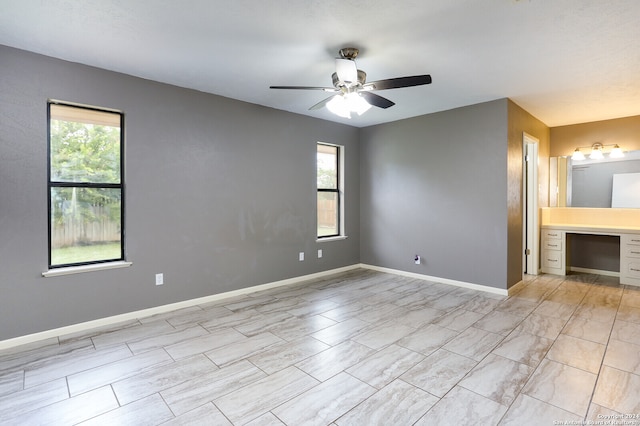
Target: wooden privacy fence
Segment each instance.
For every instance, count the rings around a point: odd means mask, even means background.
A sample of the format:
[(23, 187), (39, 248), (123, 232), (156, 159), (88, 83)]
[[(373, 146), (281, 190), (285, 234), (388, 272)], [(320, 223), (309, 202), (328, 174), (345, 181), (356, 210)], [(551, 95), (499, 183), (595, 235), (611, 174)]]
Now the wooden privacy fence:
[(103, 206), (93, 206), (87, 207), (91, 212), (92, 220), (78, 215), (65, 215), (61, 222), (55, 220), (51, 234), (51, 244), (52, 248), (58, 248), (70, 246), (120, 241), (121, 237), (121, 229), (120, 222), (109, 219), (108, 213), (108, 209)]
[(335, 228), (337, 224), (336, 221), (337, 218), (336, 209), (337, 204), (335, 200), (320, 199), (317, 201), (318, 221), (318, 227)]

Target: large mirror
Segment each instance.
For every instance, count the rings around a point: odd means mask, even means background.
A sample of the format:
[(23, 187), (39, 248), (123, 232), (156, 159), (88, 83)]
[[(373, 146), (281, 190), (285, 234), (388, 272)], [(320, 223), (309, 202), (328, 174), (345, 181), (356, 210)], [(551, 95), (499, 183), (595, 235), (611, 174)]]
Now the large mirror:
[[(556, 206), (579, 207), (610, 208), (613, 202), (613, 207), (640, 207), (635, 200), (628, 201), (625, 197), (640, 198), (640, 151), (625, 152), (624, 158), (611, 158), (607, 156), (600, 160), (592, 160), (588, 159), (577, 161), (566, 157), (566, 172), (562, 167), (558, 167), (558, 180), (557, 184), (559, 188), (566, 187), (566, 194), (561, 194), (562, 199)], [(556, 162), (562, 163), (559, 158)]]

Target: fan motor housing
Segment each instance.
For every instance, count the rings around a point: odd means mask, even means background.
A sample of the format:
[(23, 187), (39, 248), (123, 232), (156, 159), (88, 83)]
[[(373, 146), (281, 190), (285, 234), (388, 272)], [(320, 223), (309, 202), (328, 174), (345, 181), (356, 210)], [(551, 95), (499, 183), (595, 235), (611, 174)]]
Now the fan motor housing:
[[(365, 72), (361, 70), (357, 70), (357, 86), (361, 86), (365, 84), (366, 80), (366, 74)], [(333, 86), (337, 88), (340, 88), (345, 86), (344, 82), (340, 81), (338, 76), (335, 72), (332, 74), (332, 78)]]

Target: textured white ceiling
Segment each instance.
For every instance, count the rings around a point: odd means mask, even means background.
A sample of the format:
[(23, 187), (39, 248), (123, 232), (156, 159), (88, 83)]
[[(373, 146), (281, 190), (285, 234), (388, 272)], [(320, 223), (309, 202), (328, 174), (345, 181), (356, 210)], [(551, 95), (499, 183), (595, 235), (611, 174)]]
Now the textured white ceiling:
[[(262, 105), (362, 127), (501, 98), (508, 97), (548, 125), (554, 126), (636, 115), (640, 115), (640, 0), (203, 0), (0, 0), (0, 44)], [(349, 46), (361, 48), (357, 67), (367, 72), (369, 81), (418, 74), (432, 74), (432, 85), (376, 92), (397, 103), (387, 110), (373, 108), (362, 116), (349, 120), (338, 118), (325, 110), (308, 112), (308, 108), (328, 95), (319, 91), (270, 91), (269, 85), (330, 86), (338, 49)]]

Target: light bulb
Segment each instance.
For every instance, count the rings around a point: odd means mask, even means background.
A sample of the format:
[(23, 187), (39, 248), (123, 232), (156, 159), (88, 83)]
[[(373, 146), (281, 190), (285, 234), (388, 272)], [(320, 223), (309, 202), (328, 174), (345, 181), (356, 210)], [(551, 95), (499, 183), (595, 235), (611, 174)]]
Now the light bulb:
[(575, 161), (580, 161), (585, 160), (585, 157), (583, 153), (577, 148), (576, 149), (571, 158)]
[(621, 148), (616, 144), (612, 149), (610, 155), (608, 155), (612, 158), (620, 158), (624, 157), (624, 154)]

